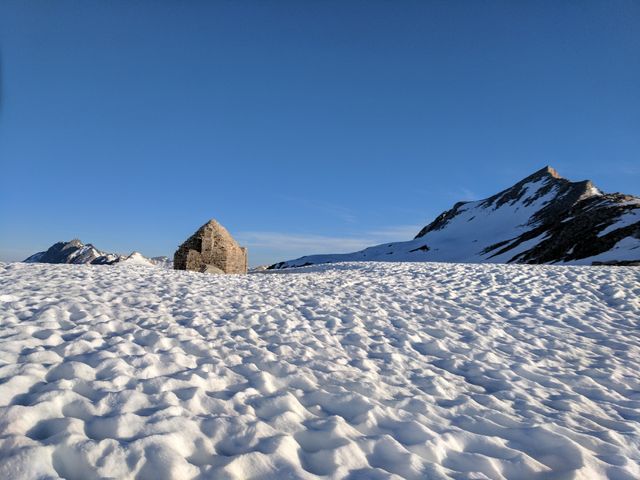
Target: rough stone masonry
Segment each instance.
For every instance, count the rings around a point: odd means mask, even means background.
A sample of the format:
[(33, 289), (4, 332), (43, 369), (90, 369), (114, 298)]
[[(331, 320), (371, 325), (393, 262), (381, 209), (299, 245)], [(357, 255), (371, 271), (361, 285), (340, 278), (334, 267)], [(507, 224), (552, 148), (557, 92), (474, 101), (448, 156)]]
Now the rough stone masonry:
[(178, 248), (174, 255), (174, 269), (196, 271), (204, 273), (223, 273), (227, 274), (238, 273), (247, 273), (248, 265), (248, 258), (247, 249), (239, 246), (226, 229), (216, 221), (212, 219), (201, 227)]

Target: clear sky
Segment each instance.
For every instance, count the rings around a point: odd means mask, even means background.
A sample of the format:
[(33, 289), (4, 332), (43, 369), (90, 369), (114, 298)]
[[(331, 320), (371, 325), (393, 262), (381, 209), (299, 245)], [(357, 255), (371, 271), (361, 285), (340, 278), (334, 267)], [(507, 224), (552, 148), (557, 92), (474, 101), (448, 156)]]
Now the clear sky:
[(19, 260), (58, 241), (77, 237), (107, 251), (171, 256), (178, 245), (209, 218), (217, 218), (249, 251), (252, 266), (307, 254), (347, 251), (391, 240), (406, 240), (454, 202), (489, 196), (549, 163), (570, 180), (592, 179), (602, 190), (640, 194), (640, 2), (635, 0), (435, 1), (93, 1), (0, 1), (1, 108), (0, 126), (0, 260)]

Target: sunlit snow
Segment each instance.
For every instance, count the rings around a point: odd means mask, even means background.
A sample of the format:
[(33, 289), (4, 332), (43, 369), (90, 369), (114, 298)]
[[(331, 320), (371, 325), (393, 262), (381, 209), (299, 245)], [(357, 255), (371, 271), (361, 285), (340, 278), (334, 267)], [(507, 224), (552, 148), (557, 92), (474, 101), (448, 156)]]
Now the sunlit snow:
[(134, 478), (149, 479), (238, 478), (398, 478), (421, 479), (640, 478), (640, 269), (625, 267), (560, 267), (517, 265), (405, 263), (346, 263), (302, 268), (284, 273), (219, 276), (127, 265), (116, 268), (80, 265), (0, 264), (0, 478)]

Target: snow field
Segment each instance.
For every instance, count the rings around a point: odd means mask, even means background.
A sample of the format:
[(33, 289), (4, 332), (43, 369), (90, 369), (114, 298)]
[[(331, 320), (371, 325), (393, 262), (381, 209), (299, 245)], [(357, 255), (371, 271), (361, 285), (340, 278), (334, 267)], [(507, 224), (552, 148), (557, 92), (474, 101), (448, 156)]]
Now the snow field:
[(138, 478), (142, 479), (239, 478), (358, 478), (640, 479), (640, 269), (617, 267), (562, 267), (476, 264), (364, 263), (311, 266), (288, 273), (218, 276), (134, 266), (111, 267), (74, 265), (0, 264), (0, 478)]

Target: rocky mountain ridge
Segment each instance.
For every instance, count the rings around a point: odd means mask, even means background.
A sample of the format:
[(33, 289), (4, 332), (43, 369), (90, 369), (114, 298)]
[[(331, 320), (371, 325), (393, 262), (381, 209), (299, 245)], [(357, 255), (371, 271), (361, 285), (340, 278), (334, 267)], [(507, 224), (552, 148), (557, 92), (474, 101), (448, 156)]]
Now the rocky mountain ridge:
[(128, 255), (124, 255), (105, 252), (98, 249), (92, 244), (85, 244), (77, 238), (67, 242), (58, 242), (51, 246), (48, 250), (36, 253), (24, 260), (24, 262), (29, 263), (83, 264), (103, 265), (124, 264), (134, 264), (167, 268), (172, 268), (172, 261), (167, 257), (155, 257), (149, 258), (144, 256), (140, 253), (135, 251)]
[(588, 180), (573, 182), (562, 177), (552, 168), (547, 166), (518, 182), (511, 187), (483, 200), (457, 203), (419, 231), (413, 240), (380, 245), (346, 254), (313, 255), (271, 265), (272, 269), (286, 268), (312, 264), (346, 261), (432, 261), (486, 263), (575, 264), (632, 264), (640, 260), (640, 198), (620, 193), (603, 193)]

